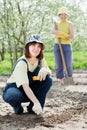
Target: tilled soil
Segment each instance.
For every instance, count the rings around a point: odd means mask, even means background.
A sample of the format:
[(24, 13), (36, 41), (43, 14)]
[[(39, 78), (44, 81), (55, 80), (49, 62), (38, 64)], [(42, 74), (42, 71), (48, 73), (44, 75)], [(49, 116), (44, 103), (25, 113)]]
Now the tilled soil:
[(87, 130), (87, 71), (74, 71), (74, 85), (59, 86), (54, 73), (53, 76), (53, 85), (47, 96), (46, 102), (45, 105), (43, 112), (43, 114), (39, 116), (27, 113), (26, 109), (27, 103), (26, 104), (22, 104), (24, 107), (24, 114), (20, 115), (15, 115), (13, 110), (10, 105), (4, 102), (1, 95), (2, 94), (2, 90), (9, 76), (0, 76), (0, 130), (41, 130)]

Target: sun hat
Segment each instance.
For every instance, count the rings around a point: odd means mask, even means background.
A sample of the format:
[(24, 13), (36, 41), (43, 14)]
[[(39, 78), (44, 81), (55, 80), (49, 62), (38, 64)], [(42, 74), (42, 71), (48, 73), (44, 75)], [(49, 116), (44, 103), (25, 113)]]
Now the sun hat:
[(58, 12), (58, 16), (59, 15), (63, 13), (68, 15), (69, 17), (69, 12), (67, 8), (68, 7), (61, 7)]
[(43, 44), (43, 43), (40, 36), (38, 34), (34, 34), (34, 35), (29, 36), (27, 43), (26, 42), (25, 46), (30, 43), (35, 42)]

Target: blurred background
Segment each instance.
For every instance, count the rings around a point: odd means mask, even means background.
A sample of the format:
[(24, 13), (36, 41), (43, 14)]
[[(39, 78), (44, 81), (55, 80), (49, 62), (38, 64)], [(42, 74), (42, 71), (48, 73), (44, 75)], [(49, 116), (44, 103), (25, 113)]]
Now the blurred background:
[(87, 6), (87, 1), (83, 0), (44, 0), (14, 0), (16, 1), (10, 0), (0, 0), (0, 75), (6, 74), (10, 74), (12, 69), (13, 65), (16, 61), (23, 53), (24, 46), (30, 34), (40, 34), (45, 44), (45, 57), (50, 68), (54, 71), (55, 67), (53, 49), (55, 39), (54, 35), (51, 34), (51, 29), (53, 25), (54, 22), (57, 18), (58, 9), (62, 6), (67, 6), (70, 13), (69, 21), (70, 20), (73, 22), (74, 26), (74, 30), (75, 34), (74, 38), (72, 42), (73, 54), (73, 69), (82, 69), (86, 70), (87, 68)]

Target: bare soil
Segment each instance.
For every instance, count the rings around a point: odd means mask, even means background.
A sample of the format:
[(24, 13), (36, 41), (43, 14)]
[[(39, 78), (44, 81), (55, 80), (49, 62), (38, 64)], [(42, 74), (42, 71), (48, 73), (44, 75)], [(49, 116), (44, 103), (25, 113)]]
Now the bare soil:
[(4, 102), (1, 95), (2, 94), (2, 90), (9, 76), (0, 76), (0, 130), (87, 130), (87, 71), (79, 70), (78, 71), (76, 70), (73, 75), (74, 79), (74, 85), (59, 86), (54, 73), (53, 74), (53, 84), (48, 94), (43, 112), (43, 114), (39, 116), (27, 113), (26, 109), (27, 103), (25, 105), (25, 103), (23, 104), (25, 112), (21, 115), (15, 115), (13, 110), (10, 105)]

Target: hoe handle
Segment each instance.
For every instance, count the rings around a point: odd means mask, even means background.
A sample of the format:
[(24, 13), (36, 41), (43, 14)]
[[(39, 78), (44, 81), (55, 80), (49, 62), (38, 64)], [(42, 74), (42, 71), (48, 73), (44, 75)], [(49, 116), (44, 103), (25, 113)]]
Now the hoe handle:
[(65, 61), (63, 50), (61, 44), (61, 38), (58, 39), (59, 43), (59, 47), (62, 60), (65, 72), (65, 73), (68, 78), (68, 73)]

